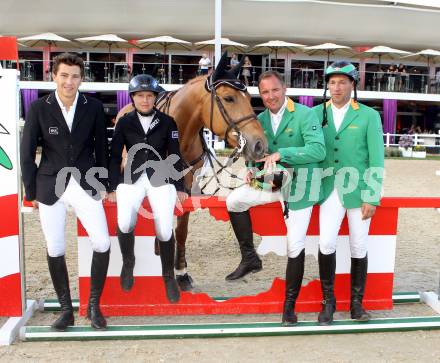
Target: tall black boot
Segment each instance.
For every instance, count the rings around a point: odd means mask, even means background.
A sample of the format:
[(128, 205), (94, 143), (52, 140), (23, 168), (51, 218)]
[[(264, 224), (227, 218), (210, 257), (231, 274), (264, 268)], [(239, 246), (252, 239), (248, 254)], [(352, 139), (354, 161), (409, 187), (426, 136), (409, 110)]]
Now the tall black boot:
[(91, 326), (97, 330), (105, 330), (107, 326), (106, 320), (102, 314), (99, 305), (107, 274), (109, 262), (110, 250), (102, 253), (94, 251), (93, 253), (91, 269), (91, 285), (88, 309), (87, 317), (91, 320)]
[(334, 285), (336, 265), (336, 252), (328, 255), (323, 255), (319, 249), (318, 257), (319, 269), (322, 292), (323, 294), (322, 309), (318, 317), (318, 321), (320, 325), (330, 325), (333, 321), (333, 315), (336, 309), (336, 300), (334, 294)]
[(175, 239), (173, 234), (169, 241), (159, 241), (160, 249), (160, 255), (162, 267), (162, 274), (168, 300), (172, 303), (178, 302), (180, 298), (180, 294), (177, 282), (175, 278), (174, 267), (175, 243)]
[(61, 307), (61, 315), (51, 326), (52, 329), (58, 331), (65, 331), (68, 326), (74, 326), (74, 317), (69, 285), (69, 281), (67, 268), (65, 258), (65, 256), (53, 257), (47, 256), (49, 270), (53, 284), (55, 290)]
[(120, 284), (122, 289), (129, 292), (132, 288), (134, 281), (133, 272), (135, 264), (134, 245), (135, 241), (134, 232), (124, 233), (120, 231), (119, 227), (117, 227), (117, 235), (119, 243), (123, 261), (120, 277)]
[(284, 306), (283, 310), (282, 323), (285, 326), (292, 326), (297, 324), (297, 316), (295, 313), (295, 304), (301, 288), (304, 272), (305, 250), (304, 252), (304, 248), (297, 257), (293, 258), (288, 258), (286, 270), (286, 290)]
[(257, 272), (262, 270), (262, 261), (258, 256), (254, 248), (252, 226), (249, 210), (242, 212), (229, 212), (230, 219), (234, 232), (239, 244), (242, 258), (240, 263), (236, 269), (231, 274), (227, 275), (225, 279), (228, 281), (239, 279), (252, 272)]
[(365, 288), (367, 275), (368, 265), (368, 257), (366, 256), (363, 258), (351, 258), (351, 302), (350, 306), (351, 318), (360, 321), (369, 321), (371, 317), (369, 313), (364, 310), (362, 304)]

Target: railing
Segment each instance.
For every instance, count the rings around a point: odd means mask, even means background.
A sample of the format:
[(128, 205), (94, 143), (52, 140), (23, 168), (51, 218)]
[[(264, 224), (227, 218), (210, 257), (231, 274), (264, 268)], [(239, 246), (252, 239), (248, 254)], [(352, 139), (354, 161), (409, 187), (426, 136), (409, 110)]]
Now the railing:
[(427, 74), (415, 73), (398, 73), (376, 72), (365, 72), (365, 85), (364, 89), (369, 91), (390, 92), (419, 93), (428, 93), (435, 94), (440, 93), (440, 77), (431, 77)]
[[(85, 82), (128, 82), (132, 76), (139, 74), (152, 74), (161, 84), (183, 84), (200, 74), (198, 64), (173, 63), (161, 62), (135, 62), (130, 65), (126, 62), (115, 62), (91, 61), (85, 63)], [(361, 76), (364, 80), (363, 87), (359, 87), (360, 90), (383, 92), (421, 93), (430, 94), (440, 94), (440, 74), (435, 76), (419, 73), (394, 73), (365, 71)], [(276, 70), (290, 80), (287, 87), (313, 89), (322, 89), (324, 85), (324, 70), (320, 68), (290, 68), (290, 78), (284, 67), (270, 67), (252, 66), (247, 69), (241, 69), (240, 78), (249, 86), (256, 86), (260, 74), (264, 71), (269, 69)], [(20, 79), (24, 81), (51, 81), (51, 73), (43, 68), (43, 60), (19, 60)], [(7, 62), (6, 67), (15, 67), (15, 62)]]
[(386, 147), (392, 147), (399, 146), (400, 137), (404, 136), (408, 136), (412, 137), (413, 141), (413, 146), (425, 146), (428, 152), (439, 153), (440, 151), (440, 134), (400, 134), (384, 133), (384, 142)]

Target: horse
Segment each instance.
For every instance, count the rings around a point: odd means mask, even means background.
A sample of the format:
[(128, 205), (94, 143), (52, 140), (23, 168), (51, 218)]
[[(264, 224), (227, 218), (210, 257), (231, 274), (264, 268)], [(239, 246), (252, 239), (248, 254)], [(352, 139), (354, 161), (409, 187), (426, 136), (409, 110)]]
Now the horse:
[[(205, 157), (209, 152), (203, 139), (203, 129), (207, 128), (219, 137), (225, 140), (244, 156), (247, 161), (254, 161), (260, 159), (266, 154), (268, 148), (267, 141), (260, 123), (257, 119), (250, 102), (251, 98), (244, 84), (237, 79), (243, 63), (244, 56), (240, 63), (232, 69), (228, 69), (226, 53), (224, 53), (212, 75), (195, 77), (178, 90), (159, 95), (156, 101), (156, 107), (174, 118), (178, 128), (180, 148), (181, 154), (187, 166), (191, 167), (191, 171), (185, 175), (185, 185), (188, 191), (193, 186), (193, 182), (196, 172), (203, 166)], [(186, 270), (185, 248), (188, 231), (188, 225), (190, 213), (187, 212), (177, 218), (177, 225), (175, 231), (176, 245), (175, 267), (179, 286), (182, 291), (188, 291), (192, 289), (192, 279)], [(133, 110), (133, 105), (129, 104), (119, 111), (117, 118)]]

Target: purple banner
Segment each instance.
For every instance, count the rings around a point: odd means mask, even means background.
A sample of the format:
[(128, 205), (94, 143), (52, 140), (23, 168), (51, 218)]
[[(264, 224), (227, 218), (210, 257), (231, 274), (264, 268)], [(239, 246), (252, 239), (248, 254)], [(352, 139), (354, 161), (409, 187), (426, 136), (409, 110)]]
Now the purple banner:
[(125, 106), (130, 103), (131, 103), (131, 99), (130, 99), (128, 91), (117, 91), (117, 108), (118, 112)]
[(390, 133), (392, 134), (396, 132), (396, 126), (397, 104), (397, 100), (393, 99), (384, 99), (383, 102), (383, 129), (384, 133)]
[(26, 118), (29, 109), (32, 102), (38, 99), (38, 90), (36, 89), (22, 89), (21, 92), (22, 95), (23, 109), (24, 114), (23, 117)]
[(313, 107), (314, 101), (314, 97), (312, 96), (299, 96), (299, 103), (300, 103), (309, 107)]

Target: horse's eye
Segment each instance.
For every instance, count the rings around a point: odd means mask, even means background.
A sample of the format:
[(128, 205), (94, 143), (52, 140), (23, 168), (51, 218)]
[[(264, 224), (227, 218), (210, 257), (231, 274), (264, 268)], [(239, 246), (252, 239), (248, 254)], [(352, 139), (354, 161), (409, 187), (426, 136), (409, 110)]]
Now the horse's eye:
[(229, 103), (233, 103), (234, 102), (234, 98), (231, 96), (227, 96), (223, 98), (225, 102)]

